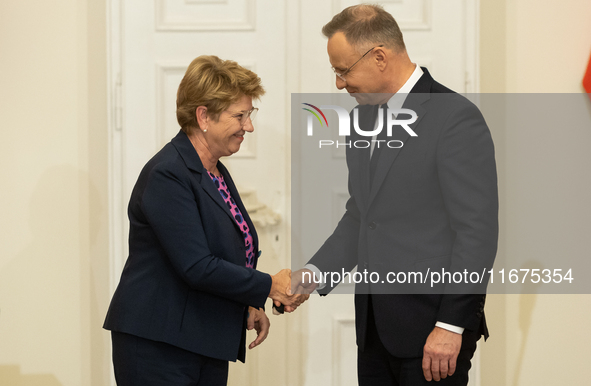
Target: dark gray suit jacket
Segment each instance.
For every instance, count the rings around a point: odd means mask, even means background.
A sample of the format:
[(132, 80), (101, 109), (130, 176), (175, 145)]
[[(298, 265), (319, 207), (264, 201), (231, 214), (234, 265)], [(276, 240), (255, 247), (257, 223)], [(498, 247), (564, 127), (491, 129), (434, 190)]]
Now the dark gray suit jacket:
[[(403, 107), (415, 110), (419, 119), (410, 127), (419, 135), (413, 138), (401, 128), (395, 126), (393, 137), (405, 143), (401, 149), (385, 149), (380, 153), (372, 185), (369, 178), (370, 157), (368, 149), (347, 148), (350, 198), (346, 206), (346, 212), (334, 232), (309, 262), (324, 272), (358, 269), (381, 273), (438, 270), (481, 272), (486, 267), (492, 267), (496, 253), (498, 233), (498, 205), (496, 169), (493, 144), (489, 130), (478, 108), (466, 99), (434, 81), (427, 70), (423, 69), (424, 73), (408, 96)], [(400, 357), (420, 357), (427, 337), (438, 321), (462, 327), (471, 332), (488, 335), (484, 315), (484, 295), (456, 288), (456, 292), (469, 292), (465, 294), (450, 294), (442, 287), (432, 293), (421, 293), (420, 285), (404, 294), (374, 295), (390, 291), (385, 285), (358, 284), (356, 290), (356, 321), (358, 346), (364, 350), (370, 293), (377, 329), (382, 341), (391, 354)], [(360, 121), (368, 120), (372, 129), (378, 107), (360, 106)], [(347, 141), (366, 139), (353, 131)], [(333, 290), (328, 286), (320, 292), (325, 294)]]

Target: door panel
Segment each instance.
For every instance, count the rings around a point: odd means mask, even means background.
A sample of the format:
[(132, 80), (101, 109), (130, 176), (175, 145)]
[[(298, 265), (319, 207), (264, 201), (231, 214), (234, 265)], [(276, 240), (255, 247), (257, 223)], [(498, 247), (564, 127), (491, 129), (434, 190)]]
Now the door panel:
[[(290, 204), (291, 194), (290, 97), (292, 92), (337, 92), (326, 52), (326, 40), (319, 31), (340, 9), (358, 2), (346, 0), (110, 0), (111, 16), (111, 115), (111, 169), (112, 265), (114, 289), (127, 254), (126, 245), (128, 226), (125, 209), (139, 172), (145, 163), (179, 131), (176, 116), (176, 90), (188, 64), (199, 55), (216, 55), (223, 59), (231, 59), (256, 72), (261, 78), (267, 93), (256, 105), (260, 110), (254, 123), (255, 133), (247, 136), (240, 152), (224, 160), (238, 186), (260, 234), (262, 254), (260, 269), (271, 274), (290, 265)], [(332, 295), (322, 299), (315, 296), (294, 314), (277, 317), (271, 315), (269, 302), (266, 309), (272, 323), (271, 334), (265, 343), (247, 354), (247, 364), (231, 365), (230, 385), (356, 385), (356, 354), (352, 295)], [(471, 65), (476, 54), (467, 45), (466, 26), (475, 24), (470, 12), (472, 1), (393, 0), (380, 2), (399, 20), (412, 61), (429, 68), (434, 78), (456, 91), (467, 91), (467, 81), (476, 77)], [(331, 182), (335, 193), (318, 204), (327, 219), (324, 234), (318, 235), (319, 243), (330, 234), (343, 212), (346, 199), (346, 172), (345, 167)], [(330, 162), (344, 162), (343, 152), (334, 152)], [(302, 257), (309, 257), (319, 245), (310, 245)], [(249, 342), (255, 339), (254, 333), (248, 333)]]

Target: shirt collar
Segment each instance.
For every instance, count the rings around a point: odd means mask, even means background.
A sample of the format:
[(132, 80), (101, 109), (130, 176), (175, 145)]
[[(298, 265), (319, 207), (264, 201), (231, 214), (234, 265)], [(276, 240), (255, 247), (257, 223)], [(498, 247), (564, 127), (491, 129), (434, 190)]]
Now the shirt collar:
[(415, 64), (415, 69), (411, 75), (404, 84), (390, 99), (387, 104), (390, 109), (401, 109), (407, 96), (423, 74), (421, 67)]

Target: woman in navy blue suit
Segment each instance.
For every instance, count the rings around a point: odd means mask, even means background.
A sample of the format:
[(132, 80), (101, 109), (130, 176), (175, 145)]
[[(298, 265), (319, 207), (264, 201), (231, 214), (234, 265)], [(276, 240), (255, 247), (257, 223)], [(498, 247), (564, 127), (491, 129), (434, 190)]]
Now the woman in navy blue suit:
[(296, 308), (307, 296), (287, 296), (291, 271), (283, 270), (274, 276), (255, 270), (259, 255), (257, 234), (228, 171), (218, 159), (238, 151), (246, 133), (254, 130), (252, 121), (257, 111), (251, 102), (264, 94), (260, 79), (256, 74), (231, 61), (225, 61), (213, 56), (200, 56), (191, 63), (179, 87), (177, 97), (177, 118), (182, 130), (145, 165), (132, 192), (128, 210), (130, 222), (129, 255), (103, 327), (112, 331), (113, 359), (116, 379), (119, 386), (182, 385), (227, 385), (228, 361), (245, 360), (246, 329), (256, 329), (258, 337), (249, 345), (251, 349), (263, 342), (268, 334), (270, 324), (263, 307), (267, 297)]

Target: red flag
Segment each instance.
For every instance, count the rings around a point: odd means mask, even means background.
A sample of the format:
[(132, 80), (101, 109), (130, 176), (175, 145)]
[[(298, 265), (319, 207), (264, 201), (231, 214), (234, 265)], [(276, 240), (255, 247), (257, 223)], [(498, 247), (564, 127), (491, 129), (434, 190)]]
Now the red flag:
[(584, 88), (588, 94), (591, 94), (591, 57), (590, 57), (588, 65), (582, 83)]

